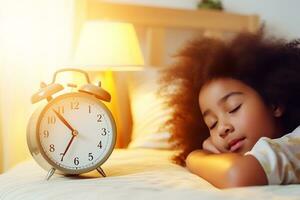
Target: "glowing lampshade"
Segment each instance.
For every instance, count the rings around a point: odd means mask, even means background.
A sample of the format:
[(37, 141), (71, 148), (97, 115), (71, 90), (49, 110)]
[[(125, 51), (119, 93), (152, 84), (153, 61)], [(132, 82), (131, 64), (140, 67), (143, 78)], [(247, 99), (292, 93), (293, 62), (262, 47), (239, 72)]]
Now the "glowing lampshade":
[(75, 53), (73, 61), (75, 66), (84, 67), (90, 70), (104, 70), (106, 69), (115, 71), (122, 70), (136, 70), (140, 68), (144, 63), (143, 57), (140, 48), (136, 34), (134, 28), (132, 24), (116, 22), (104, 21), (86, 21), (81, 31), (79, 41)]

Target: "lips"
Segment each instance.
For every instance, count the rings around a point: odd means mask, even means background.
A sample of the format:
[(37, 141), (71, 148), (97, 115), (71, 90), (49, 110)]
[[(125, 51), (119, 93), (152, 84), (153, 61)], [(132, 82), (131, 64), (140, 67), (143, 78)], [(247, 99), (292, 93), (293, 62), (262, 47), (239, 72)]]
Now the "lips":
[(244, 142), (245, 138), (245, 137), (242, 138), (234, 139), (229, 142), (228, 147), (229, 151), (232, 152), (236, 151), (237, 150), (243, 146), (245, 141)]

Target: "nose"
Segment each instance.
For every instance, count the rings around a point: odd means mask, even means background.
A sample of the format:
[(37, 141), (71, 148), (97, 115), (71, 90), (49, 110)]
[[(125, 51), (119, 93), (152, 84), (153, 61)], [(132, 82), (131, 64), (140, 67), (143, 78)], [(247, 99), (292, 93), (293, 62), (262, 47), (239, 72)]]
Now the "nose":
[(226, 124), (222, 124), (219, 129), (219, 136), (223, 138), (224, 138), (229, 134), (234, 131), (234, 128), (231, 124), (227, 123)]

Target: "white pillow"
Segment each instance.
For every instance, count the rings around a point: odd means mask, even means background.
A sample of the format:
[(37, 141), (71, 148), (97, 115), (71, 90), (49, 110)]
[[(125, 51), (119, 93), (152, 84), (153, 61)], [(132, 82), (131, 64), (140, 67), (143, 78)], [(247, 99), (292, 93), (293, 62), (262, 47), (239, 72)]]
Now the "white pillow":
[(163, 99), (158, 96), (158, 91), (160, 87), (158, 80), (160, 75), (160, 70), (153, 68), (146, 68), (142, 71), (136, 72), (131, 72), (130, 76), (129, 91), (133, 124), (132, 134), (131, 141), (128, 147), (131, 148), (144, 148), (167, 149), (171, 149), (172, 145), (168, 141), (170, 137), (170, 133), (164, 130), (163, 126), (166, 121), (171, 117), (172, 109), (167, 107), (164, 103)]

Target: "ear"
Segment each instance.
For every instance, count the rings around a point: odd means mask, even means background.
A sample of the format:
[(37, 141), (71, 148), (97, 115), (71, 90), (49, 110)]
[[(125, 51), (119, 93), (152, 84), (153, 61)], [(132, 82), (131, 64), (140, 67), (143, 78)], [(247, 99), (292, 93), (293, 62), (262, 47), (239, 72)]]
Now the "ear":
[(282, 106), (277, 106), (279, 105), (276, 106), (272, 105), (272, 112), (274, 117), (281, 117), (283, 115), (284, 111), (284, 107)]

